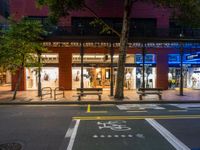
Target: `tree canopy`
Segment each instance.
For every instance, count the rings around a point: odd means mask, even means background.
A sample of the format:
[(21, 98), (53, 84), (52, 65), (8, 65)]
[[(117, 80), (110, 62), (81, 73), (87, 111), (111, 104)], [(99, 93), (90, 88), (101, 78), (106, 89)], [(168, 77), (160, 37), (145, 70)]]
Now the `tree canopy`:
[(10, 20), (10, 27), (5, 31), (1, 34), (0, 45), (0, 67), (1, 67), (5, 70), (9, 70), (14, 73), (19, 70), (18, 79), (17, 83), (15, 86), (15, 91), (13, 97), (13, 101), (16, 97), (16, 95), (20, 85), (22, 74), (22, 70), (26, 67), (34, 64), (35, 67), (40, 65), (38, 62), (38, 58), (37, 54), (39, 53), (46, 52), (46, 48), (44, 48), (41, 42), (42, 36), (45, 32), (42, 27), (42, 24), (38, 21), (32, 21), (24, 19), (23, 18), (20, 22), (16, 22), (12, 20)]
[(1, 66), (2, 66), (7, 70), (8, 70), (15, 72), (23, 63), (23, 65), (27, 65), (32, 63), (35, 62), (36, 56), (32, 54), (36, 54), (38, 50), (41, 51), (46, 51), (43, 47), (41, 43), (39, 41), (45, 33), (40, 22), (36, 21), (30, 21), (25, 19), (21, 20), (23, 21), (17, 22), (10, 20), (10, 25), (8, 30), (4, 31), (3, 31), (0, 42), (1, 43), (0, 48), (0, 56)]

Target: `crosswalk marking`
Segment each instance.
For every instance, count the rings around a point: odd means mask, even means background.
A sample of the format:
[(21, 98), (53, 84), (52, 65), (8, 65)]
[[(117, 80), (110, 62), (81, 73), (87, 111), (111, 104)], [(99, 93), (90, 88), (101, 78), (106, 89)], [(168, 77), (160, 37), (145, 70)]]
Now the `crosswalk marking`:
[(188, 147), (178, 139), (165, 128), (163, 126), (153, 119), (149, 118), (150, 119), (145, 119), (148, 123), (158, 131), (168, 142), (172, 144), (175, 149), (176, 147), (176, 150), (190, 150), (190, 148)]

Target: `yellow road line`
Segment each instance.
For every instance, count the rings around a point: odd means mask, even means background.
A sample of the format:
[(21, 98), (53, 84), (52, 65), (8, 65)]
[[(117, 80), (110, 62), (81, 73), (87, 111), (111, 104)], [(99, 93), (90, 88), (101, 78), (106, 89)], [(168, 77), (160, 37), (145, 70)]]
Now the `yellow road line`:
[(90, 104), (88, 104), (87, 111), (87, 113), (90, 113), (91, 112), (91, 108)]
[(169, 110), (169, 112), (187, 112), (187, 110)]
[(167, 115), (165, 116), (87, 116), (73, 117), (74, 120), (80, 119), (81, 120), (140, 120), (148, 118), (157, 119), (200, 119), (200, 115)]

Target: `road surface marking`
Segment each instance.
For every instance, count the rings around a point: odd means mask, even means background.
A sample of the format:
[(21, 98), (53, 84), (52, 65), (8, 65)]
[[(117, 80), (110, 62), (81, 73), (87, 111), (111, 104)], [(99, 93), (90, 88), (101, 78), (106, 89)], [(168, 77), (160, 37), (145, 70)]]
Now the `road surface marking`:
[(127, 126), (126, 125), (126, 121), (98, 121), (97, 123), (98, 127), (100, 130), (105, 129), (109, 129), (115, 131), (127, 131), (131, 130), (131, 128)]
[(193, 104), (195, 103), (191, 104), (171, 104), (169, 105), (173, 106), (184, 109), (193, 108), (200, 108), (200, 104), (195, 104), (197, 103)]
[(87, 112), (88, 114), (91, 110), (91, 108), (90, 103), (87, 108)]
[(169, 112), (187, 112), (187, 110), (169, 110)]
[(148, 112), (146, 111), (125, 111), (128, 113), (137, 113), (144, 112)]
[(66, 133), (65, 138), (70, 138), (73, 132), (73, 128), (69, 128), (67, 132)]
[(177, 149), (178, 150), (190, 150), (190, 148), (189, 148), (183, 143), (172, 134), (165, 128), (160, 124), (156, 121), (154, 119), (148, 118), (149, 119), (145, 119), (148, 123), (160, 133), (167, 141), (173, 145), (173, 147)]
[(147, 109), (160, 110), (164, 110), (165, 108), (160, 106), (157, 104), (123, 104), (121, 105), (117, 105), (116, 107), (120, 110), (143, 110)]
[(67, 148), (67, 150), (72, 150), (73, 146), (76, 136), (79, 124), (80, 124), (80, 120), (76, 120), (76, 123), (73, 131), (70, 139), (69, 144)]
[(200, 119), (200, 115), (167, 115), (163, 116), (87, 116), (73, 117), (74, 120), (138, 120), (136, 119), (141, 120), (148, 118), (159, 119)]
[(100, 134), (102, 135), (95, 135), (91, 136), (95, 139), (102, 138), (132, 138), (136, 137), (140, 138), (144, 138), (144, 137), (141, 133), (141, 136), (139, 136), (136, 134), (135, 136), (130, 134), (127, 135), (121, 134), (108, 135), (104, 135)]

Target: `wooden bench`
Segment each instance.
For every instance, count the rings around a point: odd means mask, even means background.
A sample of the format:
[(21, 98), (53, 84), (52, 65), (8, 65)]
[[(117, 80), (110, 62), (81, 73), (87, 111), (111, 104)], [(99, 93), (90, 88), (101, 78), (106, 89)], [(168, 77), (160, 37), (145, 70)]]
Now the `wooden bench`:
[(99, 100), (101, 100), (102, 90), (103, 92), (102, 88), (77, 88), (78, 101), (79, 99), (80, 101), (82, 96), (91, 95), (98, 95)]
[(160, 101), (162, 98), (162, 93), (163, 89), (159, 88), (140, 88), (137, 90), (137, 94), (139, 94), (139, 99), (142, 100), (142, 96), (151, 95), (158, 95)]

